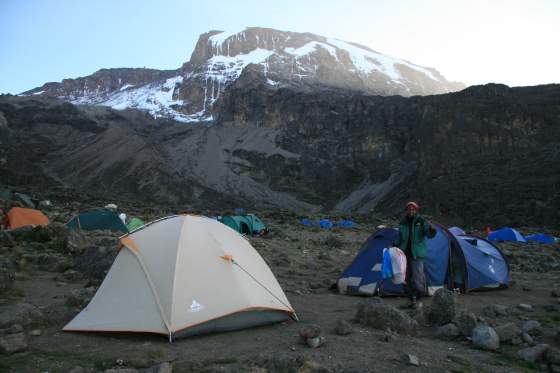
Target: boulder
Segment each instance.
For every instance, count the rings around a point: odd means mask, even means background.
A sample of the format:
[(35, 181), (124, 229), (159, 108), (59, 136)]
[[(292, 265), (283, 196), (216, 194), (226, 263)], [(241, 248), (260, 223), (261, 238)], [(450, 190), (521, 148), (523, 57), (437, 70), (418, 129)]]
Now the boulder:
[(412, 335), (416, 334), (418, 327), (417, 321), (413, 319), (405, 313), (390, 305), (385, 304), (379, 299), (373, 298), (359, 303), (355, 317), (355, 321), (359, 323), (376, 329), (385, 330), (389, 329), (394, 330), (400, 333)]
[(452, 340), (460, 336), (461, 332), (460, 331), (456, 325), (452, 323), (449, 323), (439, 327), (436, 332), (436, 334), (440, 339), (447, 340)]
[(474, 346), (487, 350), (496, 350), (500, 347), (500, 342), (499, 337), (493, 328), (485, 325), (481, 325), (476, 327), (473, 331), (472, 336), (472, 341)]
[(335, 330), (336, 334), (341, 335), (347, 335), (352, 333), (352, 326), (348, 321), (344, 320), (340, 319), (342, 320), (338, 320)]
[(517, 306), (518, 308), (519, 309), (523, 311), (532, 311), (533, 309), (533, 307), (531, 305), (522, 303)]
[(14, 334), (6, 334), (0, 336), (0, 354), (12, 354), (18, 352), (25, 351), (28, 347), (27, 341), (24, 333), (18, 333)]
[(541, 325), (538, 321), (534, 320), (529, 320), (524, 323), (522, 327), (522, 331), (530, 335), (538, 335), (542, 333), (542, 329)]
[(454, 322), (457, 326), (460, 332), (464, 336), (472, 336), (472, 330), (476, 327), (478, 323), (477, 318), (475, 314), (471, 312), (462, 312), (455, 318)]
[(118, 253), (116, 246), (110, 247), (100, 247), (94, 246), (86, 248), (83, 252), (74, 259), (74, 269), (82, 273), (85, 277), (89, 279), (102, 281), (115, 259)]
[(507, 324), (506, 324), (494, 327), (494, 329), (498, 335), (501, 343), (509, 343), (516, 337), (520, 336), (522, 333), (521, 329), (516, 325), (513, 323), (509, 323)]
[(443, 325), (451, 322), (455, 318), (456, 314), (456, 305), (455, 296), (453, 292), (443, 288), (436, 291), (432, 299), (431, 307), (428, 316), (428, 321), (429, 321), (437, 325)]
[(544, 344), (540, 344), (533, 347), (526, 348), (518, 351), (517, 356), (521, 359), (528, 362), (533, 363), (544, 358), (545, 354), (548, 349), (548, 345)]

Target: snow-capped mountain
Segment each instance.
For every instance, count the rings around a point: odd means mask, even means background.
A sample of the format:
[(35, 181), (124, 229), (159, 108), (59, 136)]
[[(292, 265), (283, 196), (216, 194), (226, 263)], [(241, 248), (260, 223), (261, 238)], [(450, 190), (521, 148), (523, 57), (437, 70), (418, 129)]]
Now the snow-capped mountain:
[(444, 93), (464, 88), (463, 83), (449, 82), (435, 69), (420, 66), (401, 59), (390, 57), (358, 44), (312, 34), (288, 32), (264, 28), (247, 28), (240, 31), (211, 31), (200, 36), (190, 60), (177, 70), (162, 71), (147, 69), (103, 69), (88, 77), (64, 80), (60, 83), (50, 83), (23, 93), (27, 95), (39, 95), (55, 96), (76, 104), (111, 106), (116, 109), (134, 108), (147, 110), (156, 117), (168, 117), (181, 122), (212, 120), (212, 111), (225, 89), (238, 79), (246, 68), (250, 65), (259, 72), (259, 76), (263, 83), (275, 88), (289, 87), (294, 89), (311, 90), (330, 88), (349, 90), (367, 94), (408, 96)]

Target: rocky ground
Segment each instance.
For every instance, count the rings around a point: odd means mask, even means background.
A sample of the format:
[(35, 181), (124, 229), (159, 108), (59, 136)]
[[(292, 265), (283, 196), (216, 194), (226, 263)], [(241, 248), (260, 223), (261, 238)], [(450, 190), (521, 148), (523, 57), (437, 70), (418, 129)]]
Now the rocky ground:
[[(419, 311), (403, 310), (404, 298), (364, 298), (340, 295), (328, 290), (378, 224), (394, 224), (381, 218), (355, 217), (359, 224), (359, 229), (323, 229), (298, 225), (298, 216), (292, 213), (262, 211), (257, 213), (270, 226), (271, 236), (250, 238), (252, 244), (268, 263), (285, 291), (301, 320), (234, 332), (201, 336), (169, 342), (160, 336), (139, 334), (67, 333), (60, 330), (89, 302), (115, 257), (116, 236), (109, 232), (99, 231), (82, 234), (68, 232), (63, 224), (75, 210), (97, 204), (102, 206), (106, 202), (83, 199), (74, 203), (71, 198), (56, 200), (52, 209), (46, 212), (54, 223), (48, 227), (0, 233), (0, 372), (325, 372), (422, 371), (463, 372), (473, 371), (504, 372), (537, 370), (560, 372), (560, 245), (501, 245), (512, 265), (512, 287), (506, 290), (476, 292), (460, 295), (444, 291), (424, 301)], [(147, 220), (176, 211), (150, 206), (139, 208), (125, 202), (121, 205), (131, 214)], [(200, 212), (215, 216), (217, 210)]]

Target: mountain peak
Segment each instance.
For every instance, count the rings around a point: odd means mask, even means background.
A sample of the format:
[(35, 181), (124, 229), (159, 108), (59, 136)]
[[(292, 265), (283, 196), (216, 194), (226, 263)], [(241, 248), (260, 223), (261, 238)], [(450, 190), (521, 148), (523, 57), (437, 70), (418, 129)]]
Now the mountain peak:
[(65, 80), (61, 83), (50, 83), (25, 93), (54, 96), (79, 104), (105, 105), (120, 109), (130, 107), (148, 110), (153, 116), (164, 116), (185, 122), (205, 120), (212, 120), (211, 111), (224, 92), (241, 74), (250, 65), (255, 65), (255, 71), (260, 73), (262, 80), (272, 88), (289, 87), (293, 89), (316, 90), (331, 88), (358, 92), (363, 94), (411, 96), (444, 93), (465, 88), (462, 84), (447, 81), (437, 70), (385, 55), (371, 48), (355, 43), (309, 33), (299, 33), (260, 27), (248, 27), (240, 30), (213, 30), (200, 35), (189, 61), (178, 70), (164, 71), (149, 69), (104, 69), (84, 78)]

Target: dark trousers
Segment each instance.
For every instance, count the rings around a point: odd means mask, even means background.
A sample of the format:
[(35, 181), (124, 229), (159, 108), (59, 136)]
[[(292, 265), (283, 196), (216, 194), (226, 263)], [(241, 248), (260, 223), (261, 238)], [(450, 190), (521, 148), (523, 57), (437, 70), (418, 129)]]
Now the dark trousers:
[(407, 255), (407, 264), (406, 277), (405, 292), (409, 299), (415, 299), (419, 298), (426, 293), (426, 283), (424, 269), (424, 262), (422, 258), (413, 259), (411, 255)]

